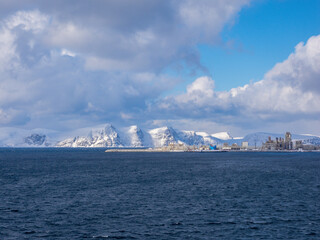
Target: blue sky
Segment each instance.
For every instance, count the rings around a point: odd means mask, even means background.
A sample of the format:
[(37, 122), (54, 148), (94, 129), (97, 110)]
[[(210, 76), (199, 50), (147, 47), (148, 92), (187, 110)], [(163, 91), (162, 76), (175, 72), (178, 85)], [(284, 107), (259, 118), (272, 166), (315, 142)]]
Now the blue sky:
[(272, 1), (263, 0), (252, 2), (249, 7), (244, 7), (239, 13), (238, 17), (235, 18), (234, 23), (226, 26), (221, 34), (221, 44), (216, 46), (212, 46), (204, 44), (198, 46), (201, 57), (201, 62), (209, 71), (216, 83), (216, 90), (227, 90), (254, 81), (261, 80), (266, 72), (274, 66), (278, 62), (285, 60), (294, 50), (295, 45), (301, 41), (306, 42), (310, 36), (319, 34), (320, 30), (320, 1), (316, 0), (309, 0), (305, 1), (297, 0), (274, 0)]
[(235, 136), (257, 131), (308, 133), (320, 134), (320, 64), (320, 2), (316, 0), (184, 0), (178, 1), (146, 0), (48, 1), (36, 0), (14, 1), (0, 1), (0, 111), (0, 127), (43, 128), (64, 131), (106, 123), (122, 126), (136, 124), (144, 128), (151, 128), (167, 125), (181, 129), (213, 132), (228, 131)]

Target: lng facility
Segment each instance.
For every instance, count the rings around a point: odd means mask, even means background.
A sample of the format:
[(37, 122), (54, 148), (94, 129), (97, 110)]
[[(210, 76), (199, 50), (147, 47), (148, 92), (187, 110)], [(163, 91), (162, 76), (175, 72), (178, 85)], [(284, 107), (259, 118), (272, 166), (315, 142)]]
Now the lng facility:
[(187, 145), (183, 143), (170, 143), (166, 146), (161, 147), (157, 148), (120, 148), (108, 149), (104, 152), (216, 152), (239, 151), (320, 151), (320, 146), (309, 144), (303, 144), (302, 140), (292, 140), (292, 136), (290, 132), (286, 132), (284, 138), (280, 137), (276, 137), (273, 141), (270, 135), (264, 143), (258, 148), (255, 146), (249, 146), (248, 141), (243, 141), (240, 146), (236, 143), (232, 143), (230, 146), (227, 142), (219, 146), (210, 144), (208, 145), (198, 145), (200, 146), (192, 145)]

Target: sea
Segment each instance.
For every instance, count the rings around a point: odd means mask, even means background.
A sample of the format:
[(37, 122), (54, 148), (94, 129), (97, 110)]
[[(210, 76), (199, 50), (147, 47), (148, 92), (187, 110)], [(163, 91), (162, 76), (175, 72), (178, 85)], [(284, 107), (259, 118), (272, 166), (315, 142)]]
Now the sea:
[(320, 239), (320, 153), (261, 152), (187, 153), (105, 153), (103, 149), (29, 148), (0, 148), (0, 239), (226, 239)]

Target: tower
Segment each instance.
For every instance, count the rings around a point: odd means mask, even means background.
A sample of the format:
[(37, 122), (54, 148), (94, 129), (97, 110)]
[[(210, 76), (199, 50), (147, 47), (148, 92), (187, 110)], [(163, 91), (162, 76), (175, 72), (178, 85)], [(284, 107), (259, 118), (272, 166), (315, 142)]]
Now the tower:
[(291, 133), (290, 132), (286, 132), (285, 137), (285, 149), (289, 150), (293, 149), (292, 148)]
[(290, 132), (286, 132), (285, 137), (285, 142), (287, 143), (291, 142), (291, 133)]

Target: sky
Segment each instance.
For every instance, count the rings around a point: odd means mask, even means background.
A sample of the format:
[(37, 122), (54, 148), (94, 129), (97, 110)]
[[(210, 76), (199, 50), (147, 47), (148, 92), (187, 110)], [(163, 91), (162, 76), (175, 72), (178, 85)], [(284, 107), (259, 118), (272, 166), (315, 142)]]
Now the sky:
[(320, 16), (320, 2), (316, 0), (175, 0), (168, 1), (154, 0), (93, 0), (46, 1), (40, 0), (0, 0), (0, 127), (14, 127), (26, 129), (43, 128), (66, 131), (108, 123), (121, 127), (135, 124), (148, 129), (167, 125), (182, 130), (205, 131), (211, 133), (228, 131), (235, 137), (258, 131), (280, 133), (288, 131), (300, 134), (308, 133), (320, 135)]

